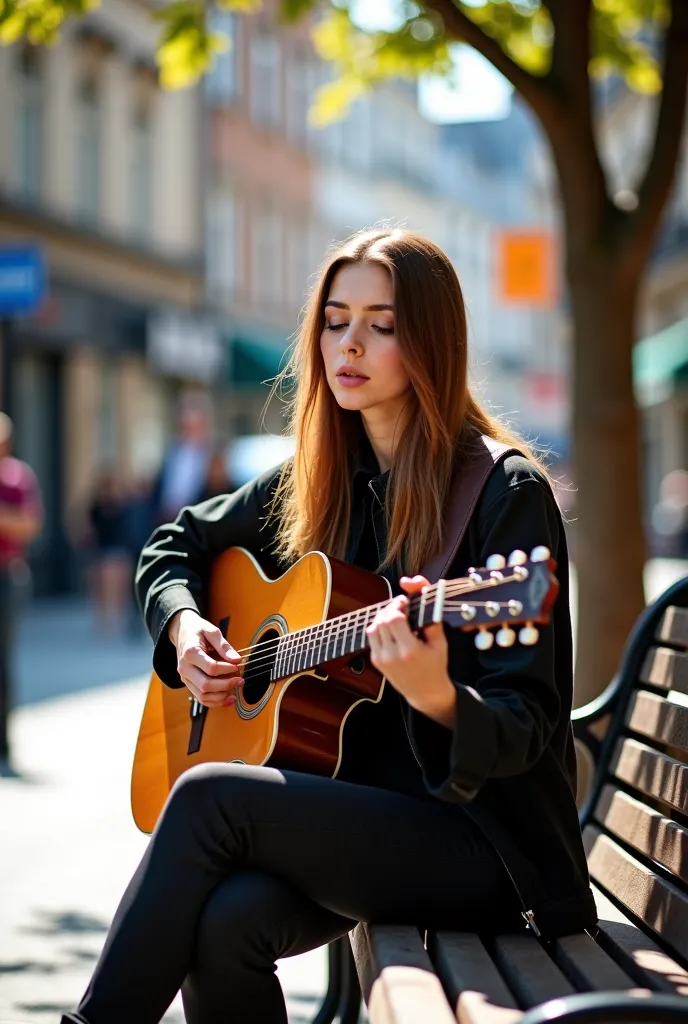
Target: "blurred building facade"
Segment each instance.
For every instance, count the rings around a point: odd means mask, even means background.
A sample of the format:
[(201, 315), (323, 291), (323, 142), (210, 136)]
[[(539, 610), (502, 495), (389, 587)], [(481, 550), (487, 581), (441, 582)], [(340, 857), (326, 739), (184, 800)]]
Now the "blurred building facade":
[(17, 44), (0, 50), (0, 245), (31, 242), (44, 249), (49, 275), (48, 297), (34, 316), (18, 318), (5, 333), (6, 404), (15, 421), (17, 450), (37, 471), (46, 504), (48, 522), (34, 559), (37, 591), (56, 591), (73, 585), (73, 568), (68, 524), (91, 490), (98, 470), (108, 465), (131, 477), (151, 473), (161, 454), (177, 389), (198, 375), (189, 352), (219, 361), (222, 352), (203, 314), (201, 174), (201, 90), (163, 93), (158, 86), (154, 57), (158, 31), (144, 5), (126, 0), (107, 0), (99, 10), (64, 29), (60, 43), (50, 50)]

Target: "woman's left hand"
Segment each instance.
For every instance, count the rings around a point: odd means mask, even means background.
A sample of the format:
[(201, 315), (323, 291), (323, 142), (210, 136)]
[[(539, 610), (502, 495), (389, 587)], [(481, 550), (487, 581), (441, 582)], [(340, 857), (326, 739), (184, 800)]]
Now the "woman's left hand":
[[(380, 610), (366, 631), (370, 645), (372, 663), (407, 701), (411, 707), (446, 725), (452, 725), (455, 691), (448, 672), (448, 646), (442, 623), (432, 623), (423, 627), (423, 640), (416, 636), (410, 629), (407, 617), (409, 597), (398, 596)], [(430, 582), (424, 577), (418, 575), (411, 578), (403, 576), (399, 582), (403, 590), (409, 595), (420, 593)]]

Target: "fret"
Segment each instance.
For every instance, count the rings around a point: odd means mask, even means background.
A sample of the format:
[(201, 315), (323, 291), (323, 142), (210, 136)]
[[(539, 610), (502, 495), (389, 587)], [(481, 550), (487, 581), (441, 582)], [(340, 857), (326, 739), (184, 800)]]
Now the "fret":
[(345, 615), (340, 619), (341, 625), (340, 629), (341, 635), (341, 646), (340, 655), (344, 656), (346, 652), (346, 645), (348, 630), (349, 615)]
[(360, 619), (365, 616), (365, 609), (359, 609), (356, 614), (354, 629), (353, 643), (352, 650), (357, 650), (364, 646), (364, 633), (361, 637), (361, 626)]

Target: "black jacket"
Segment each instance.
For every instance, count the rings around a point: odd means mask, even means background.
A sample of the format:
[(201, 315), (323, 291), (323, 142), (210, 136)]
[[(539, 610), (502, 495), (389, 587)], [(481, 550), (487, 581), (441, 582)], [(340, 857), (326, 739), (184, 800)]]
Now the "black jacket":
[[(490, 554), (547, 545), (557, 561), (560, 589), (551, 624), (542, 628), (537, 646), (477, 651), (471, 635), (447, 628), (450, 673), (457, 689), (456, 718), (452, 733), (414, 710), (388, 685), (380, 704), (362, 703), (351, 715), (345, 731), (345, 752), (339, 778), (398, 790), (426, 799), (442, 799), (455, 805), (457, 813), (468, 813), (495, 846), (515, 884), (525, 911), (532, 911), (536, 929), (546, 938), (595, 926), (596, 916), (575, 804), (576, 766), (570, 715), (572, 703), (572, 645), (569, 606), (568, 556), (562, 520), (547, 481), (536, 466), (521, 456), (511, 456), (498, 466), (489, 478), (448, 577), (463, 576), (470, 565), (483, 566)], [(165, 632), (169, 619), (182, 608), (204, 609), (204, 584), (214, 557), (232, 544), (249, 548), (268, 576), (276, 577), (288, 568), (273, 555), (274, 529), (264, 513), (278, 473), (272, 469), (230, 495), (214, 498), (181, 512), (175, 523), (158, 527), (141, 553), (136, 582), (138, 598), (155, 644), (153, 667), (164, 683), (173, 687), (182, 685), (176, 670), (176, 653)], [(366, 440), (352, 470), (354, 496), (346, 560), (374, 571), (386, 547), (384, 505), (388, 473), (382, 474)], [(400, 592), (396, 571), (385, 571), (395, 594)]]

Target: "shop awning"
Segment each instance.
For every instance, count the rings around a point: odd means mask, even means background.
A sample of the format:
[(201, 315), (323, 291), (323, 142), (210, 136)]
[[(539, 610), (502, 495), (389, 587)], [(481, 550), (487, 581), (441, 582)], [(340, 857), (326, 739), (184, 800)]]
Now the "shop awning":
[(679, 386), (688, 379), (688, 317), (636, 344), (633, 356), (633, 365), (634, 377), (637, 393), (642, 404), (655, 404), (664, 400)]
[(287, 358), (286, 354), (287, 342), (283, 340), (244, 335), (237, 335), (231, 338), (230, 358), (229, 362), (231, 385), (240, 388), (257, 388), (272, 380), (285, 365)]

